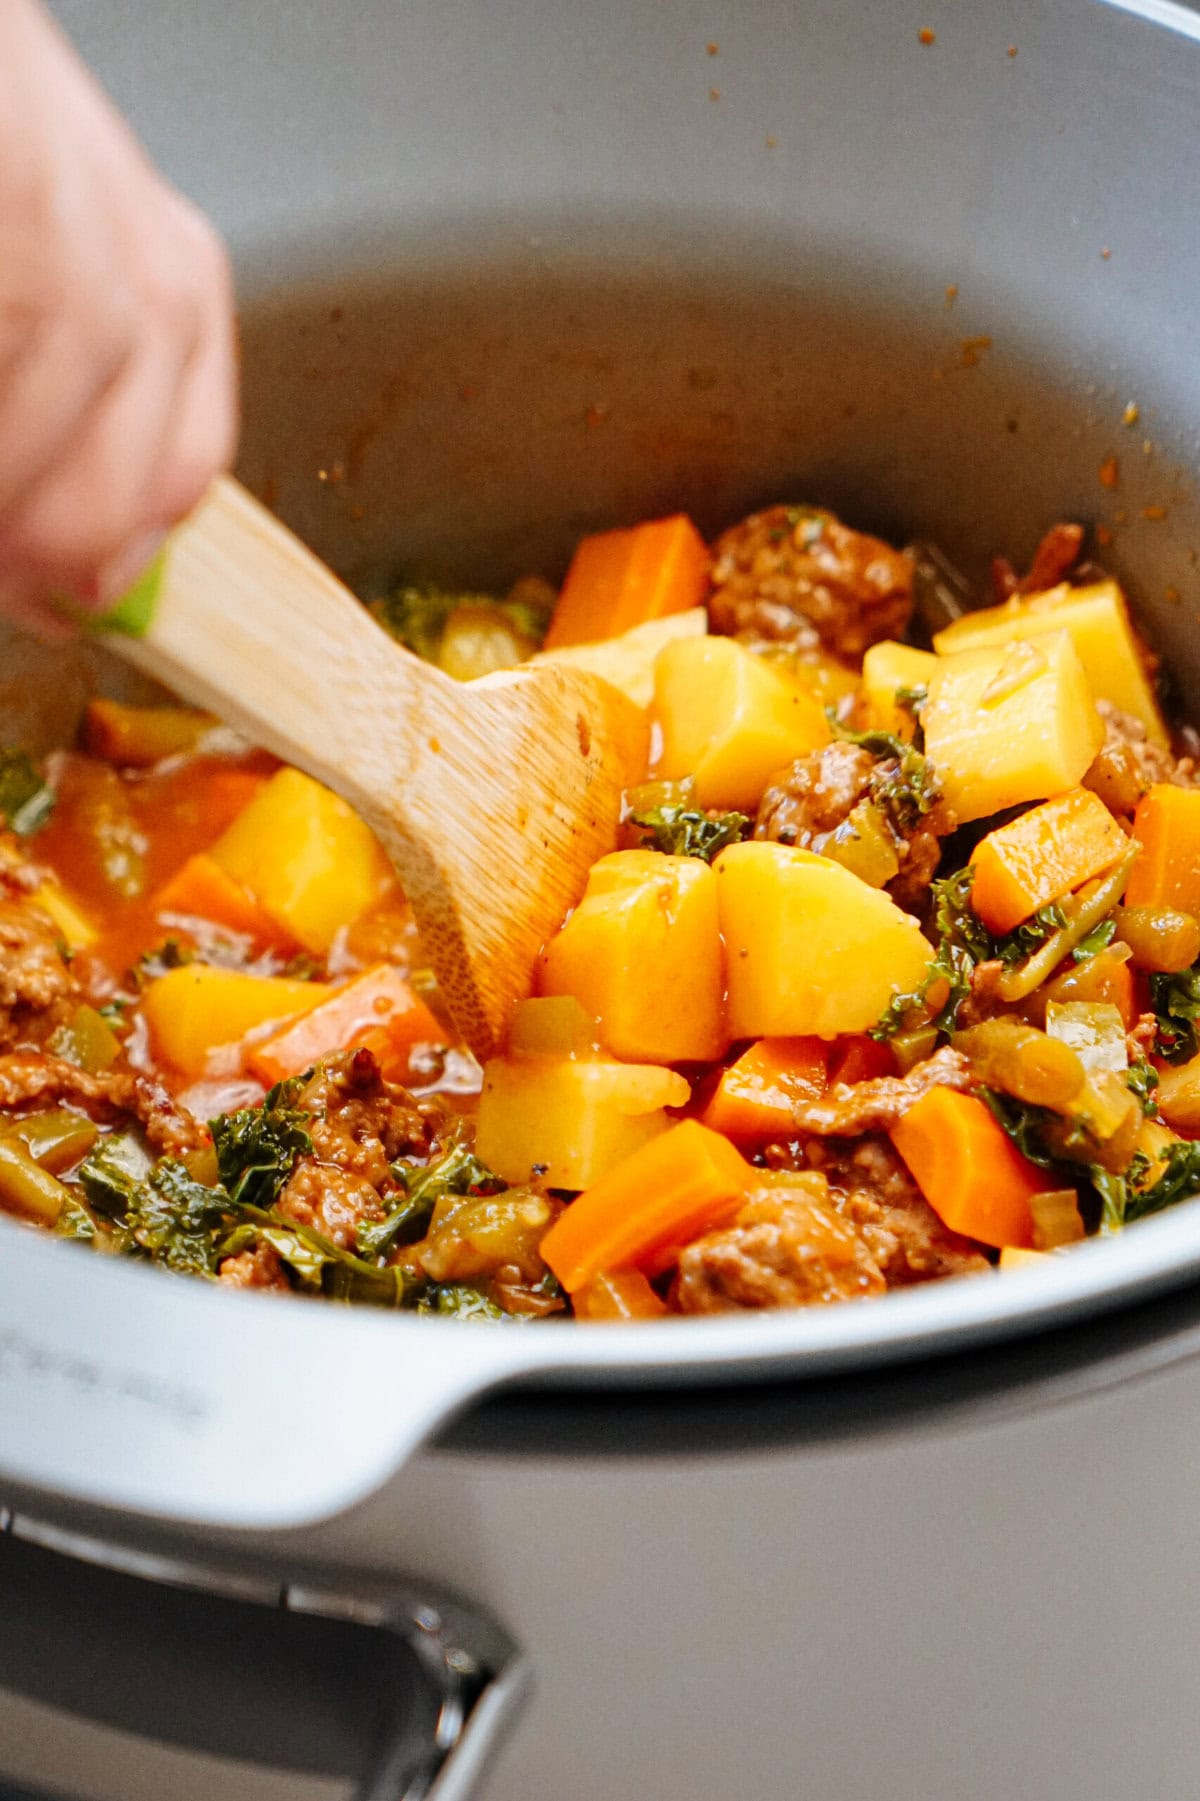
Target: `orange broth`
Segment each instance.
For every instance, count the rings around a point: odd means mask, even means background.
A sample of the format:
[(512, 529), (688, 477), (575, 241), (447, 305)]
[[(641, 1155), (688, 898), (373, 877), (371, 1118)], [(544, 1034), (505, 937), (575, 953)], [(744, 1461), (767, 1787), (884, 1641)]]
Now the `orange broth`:
[[(137, 1029), (138, 961), (174, 940), (184, 953), (220, 941), (230, 957), (261, 973), (343, 978), (372, 963), (388, 962), (407, 978), (422, 968), (419, 944), (410, 912), (397, 885), (391, 884), (371, 910), (347, 926), (324, 965), (281, 949), (262, 951), (221, 923), (161, 911), (156, 896), (187, 859), (210, 848), (280, 765), (265, 753), (252, 751), (238, 757), (198, 754), (175, 758), (143, 770), (123, 770), (83, 752), (62, 752), (51, 759), (49, 773), (57, 796), (53, 815), (36, 840), (37, 863), (52, 872), (98, 933), (95, 943), (74, 953), (72, 965), (89, 1003), (98, 1007), (118, 997), (129, 1002), (126, 1020)], [(174, 1093), (185, 1091), (189, 1080), (155, 1061), (154, 1070)], [(447, 1087), (462, 1086), (462, 1071)]]

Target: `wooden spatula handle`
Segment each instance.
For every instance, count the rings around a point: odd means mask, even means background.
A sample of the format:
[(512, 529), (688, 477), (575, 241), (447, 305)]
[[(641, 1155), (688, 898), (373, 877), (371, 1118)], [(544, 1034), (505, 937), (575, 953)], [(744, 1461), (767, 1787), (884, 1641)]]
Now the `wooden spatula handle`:
[(370, 745), (378, 739), (385, 711), (391, 732), (398, 724), (419, 745), (423, 722), (455, 702), (456, 688), (451, 680), (394, 644), (332, 573), (239, 484), (224, 477), (174, 535), (150, 621), (140, 636), (121, 641), (124, 655), (195, 705), (211, 709), (258, 744), (345, 793), (369, 779)]
[(234, 482), (223, 479), (172, 538), (156, 595), (145, 590), (146, 607), (127, 607), (123, 635), (112, 640), (132, 662), (195, 704), (210, 708), (250, 738), (340, 793), (376, 832), (399, 873), (430, 958), (463, 1037), (482, 1058), (502, 1039), (513, 1003), (529, 991), (538, 950), (579, 898), (592, 862), (616, 841), (623, 785), (643, 767), (646, 739), (645, 715), (608, 684), (579, 671), (554, 667), (518, 670), (459, 685), (394, 644), (349, 592), (281, 524)]

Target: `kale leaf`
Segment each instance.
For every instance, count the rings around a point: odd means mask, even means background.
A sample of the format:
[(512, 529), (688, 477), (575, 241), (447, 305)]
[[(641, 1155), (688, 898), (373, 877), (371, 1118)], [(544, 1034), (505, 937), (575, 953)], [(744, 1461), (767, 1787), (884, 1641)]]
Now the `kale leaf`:
[(1074, 948), (1071, 954), (1074, 961), (1080, 963), (1090, 959), (1110, 944), (1115, 934), (1116, 922), (1110, 918), (1102, 921), (1083, 937)]
[(872, 772), (868, 786), (869, 796), (882, 811), (896, 835), (901, 838), (909, 836), (941, 797), (941, 789), (933, 766), (920, 751), (894, 734), (880, 730), (855, 731), (841, 722), (833, 708), (825, 708), (833, 738), (866, 750), (881, 766)]
[(445, 1196), (489, 1195), (502, 1192), (507, 1184), (483, 1164), (468, 1147), (466, 1133), (460, 1128), (451, 1144), (439, 1156), (424, 1164), (411, 1159), (400, 1159), (391, 1165), (392, 1174), (404, 1190), (403, 1197), (382, 1220), (361, 1222), (356, 1233), (357, 1250), (364, 1256), (384, 1257), (396, 1244), (414, 1242), (425, 1235), (436, 1203)]
[(993, 938), (991, 954), (1009, 968), (1023, 962), (1050, 937), (1066, 925), (1066, 916), (1059, 904), (1049, 903), (1039, 909), (1027, 920), (1007, 934)]
[(27, 754), (17, 749), (0, 748), (0, 820), (19, 837), (33, 836), (49, 820), (55, 804), (55, 794), (42, 777)]
[(100, 1229), (94, 1214), (76, 1194), (68, 1191), (68, 1197), (63, 1203), (53, 1229), (55, 1236), (95, 1245)]
[[(180, 1160), (165, 1157), (154, 1164), (140, 1139), (131, 1133), (102, 1138), (80, 1166), (76, 1177), (88, 1204), (73, 1197), (69, 1215), (58, 1222), (64, 1236), (96, 1242), (102, 1237), (113, 1247), (133, 1255), (142, 1254), (174, 1270), (199, 1275), (216, 1275), (216, 1238), (227, 1226), (232, 1203), (223, 1187), (211, 1188), (196, 1180)], [(114, 1223), (113, 1231), (106, 1230), (94, 1215), (108, 1216)]]
[(210, 1124), (220, 1178), (235, 1206), (270, 1207), (290, 1176), (299, 1156), (312, 1154), (311, 1115), (293, 1105), (305, 1077), (293, 1077), (272, 1087), (261, 1106), (243, 1109), (214, 1119)]
[(928, 687), (924, 684), (915, 684), (911, 685), (902, 685), (894, 691), (894, 702), (907, 711), (918, 713), (928, 702)]
[(135, 990), (140, 992), (146, 985), (173, 970), (188, 966), (195, 962), (197, 956), (193, 948), (183, 945), (176, 937), (168, 937), (162, 944), (140, 956), (130, 972)]
[(239, 1210), (244, 1222), (219, 1245), (218, 1256), (222, 1259), (250, 1248), (256, 1241), (266, 1241), (288, 1267), (299, 1290), (333, 1300), (398, 1308), (407, 1304), (414, 1286), (413, 1278), (400, 1268), (381, 1268), (336, 1245), (313, 1227), (280, 1218), (274, 1211), (244, 1204)]
[(1171, 1146), (1165, 1158), (1162, 1172), (1152, 1186), (1129, 1194), (1124, 1216), (1127, 1223), (1163, 1210), (1180, 1200), (1200, 1194), (1200, 1141), (1185, 1141)]
[(139, 1137), (130, 1132), (102, 1137), (79, 1166), (75, 1176), (91, 1206), (112, 1218), (123, 1218), (137, 1187), (151, 1174), (153, 1160)]
[(368, 603), (368, 610), (387, 633), (424, 660), (437, 662), (449, 616), (461, 607), (485, 608), (500, 615), (522, 636), (536, 646), (543, 641), (549, 624), (550, 607), (537, 604), (520, 591), (527, 585), (521, 583), (511, 596), (504, 598), (480, 593), (448, 591), (432, 583), (402, 584), (387, 594)]
[(1196, 965), (1176, 974), (1154, 973), (1149, 978), (1151, 1004), (1157, 1019), (1155, 1045), (1156, 1052), (1172, 1064), (1187, 1062), (1196, 1055), (1199, 1047), (1196, 1022), (1200, 1017), (1200, 965)]
[(951, 944), (963, 950), (974, 963), (997, 960), (1010, 967), (1022, 962), (1067, 922), (1060, 904), (1050, 903), (1037, 910), (1029, 919), (1009, 933), (999, 936), (993, 935), (974, 911), (970, 900), (975, 870), (969, 865), (933, 884), (936, 926), (941, 944)]
[(410, 651), (428, 661), (436, 661), (441, 640), (450, 612), (464, 597), (450, 593), (428, 583), (405, 584), (368, 604), (368, 610), (385, 631)]
[(1026, 922), (1002, 937), (993, 936), (975, 913), (969, 901), (975, 873), (970, 865), (932, 883), (937, 947), (926, 976), (917, 990), (896, 995), (869, 1035), (884, 1042), (906, 1028), (913, 1015), (924, 1017), (928, 1010), (928, 997), (946, 983), (947, 993), (932, 1020), (940, 1032), (953, 1032), (962, 1002), (970, 995), (972, 970), (979, 963), (995, 959), (1010, 967), (1023, 961), (1067, 921), (1058, 904), (1045, 905)]
[(974, 868), (968, 865), (932, 884), (935, 913), (935, 923), (940, 945), (950, 945), (963, 951), (973, 964), (987, 959), (992, 953), (992, 937), (969, 903), (974, 879)]
[(693, 857), (710, 863), (721, 850), (748, 837), (751, 826), (750, 818), (738, 812), (710, 813), (677, 805), (666, 805), (632, 812), (629, 817), (631, 823), (645, 834), (640, 847), (666, 854)]
[(509, 1317), (481, 1289), (468, 1284), (435, 1285), (414, 1270), (383, 1262), (394, 1246), (423, 1236), (438, 1200), (447, 1195), (487, 1195), (502, 1192), (507, 1185), (472, 1153), (468, 1129), (462, 1125), (429, 1163), (400, 1158), (391, 1167), (404, 1195), (384, 1220), (361, 1225), (354, 1250), (337, 1245), (314, 1227), (286, 1217), (274, 1205), (299, 1156), (312, 1153), (311, 1115), (294, 1104), (307, 1078), (301, 1076), (275, 1086), (259, 1108), (245, 1108), (210, 1122), (220, 1179), (211, 1185), (196, 1178), (181, 1159), (166, 1157), (155, 1163), (134, 1134), (111, 1135), (96, 1145), (77, 1171), (77, 1182), (58, 1224), (59, 1235), (156, 1262), (174, 1271), (212, 1280), (226, 1259), (268, 1245), (285, 1265), (293, 1288), (328, 1299), (486, 1319)]
[(477, 1288), (463, 1283), (430, 1284), (422, 1293), (416, 1304), (416, 1312), (424, 1314), (435, 1314), (463, 1319), (516, 1323), (522, 1316), (509, 1314)]
[(1125, 1076), (1126, 1084), (1139, 1100), (1145, 1115), (1150, 1118), (1156, 1118), (1159, 1110), (1154, 1091), (1158, 1085), (1158, 1073), (1143, 1055), (1139, 1054), (1130, 1063)]
[(215, 1277), (218, 1259), (218, 1236), (227, 1225), (231, 1211), (230, 1197), (222, 1186), (210, 1187), (194, 1179), (183, 1162), (166, 1157), (157, 1164), (149, 1177), (134, 1188), (122, 1221), (130, 1242), (156, 1261), (179, 1273)]
[(1106, 1169), (1093, 1159), (1096, 1146), (1083, 1121), (1070, 1119), (1047, 1108), (1024, 1102), (983, 1086), (976, 1091), (1019, 1151), (1034, 1165), (1060, 1174), (1064, 1187), (1090, 1186), (1099, 1200), (1101, 1229), (1106, 1232), (1118, 1230), (1125, 1222), (1134, 1165), (1120, 1174)]
[(914, 1019), (924, 1021), (928, 1013), (929, 998), (944, 982), (947, 986), (946, 996), (930, 1021), (939, 1032), (950, 1033), (955, 1029), (959, 1009), (970, 993), (973, 963), (968, 954), (959, 946), (943, 941), (931, 961), (925, 978), (916, 990), (896, 994), (875, 1025), (869, 1028), (869, 1036), (884, 1043), (909, 1028)]
[(1061, 1117), (1046, 1108), (1017, 1100), (996, 1090), (981, 1086), (977, 1092), (1008, 1136), (1025, 1157), (1039, 1167), (1052, 1169), (1062, 1160), (1049, 1147), (1046, 1138), (1047, 1128)]

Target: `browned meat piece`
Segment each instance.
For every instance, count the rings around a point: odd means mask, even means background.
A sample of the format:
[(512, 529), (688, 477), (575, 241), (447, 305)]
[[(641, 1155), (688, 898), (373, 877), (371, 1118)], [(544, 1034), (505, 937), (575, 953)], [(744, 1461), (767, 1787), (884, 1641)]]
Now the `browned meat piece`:
[(20, 1043), (42, 1042), (79, 1000), (79, 987), (63, 956), (60, 937), (52, 921), (30, 902), (0, 900), (0, 1045), (8, 1048)]
[(968, 1062), (961, 1053), (947, 1046), (918, 1064), (903, 1077), (884, 1076), (853, 1084), (835, 1084), (821, 1101), (798, 1101), (794, 1108), (795, 1128), (800, 1135), (849, 1136), (890, 1130), (915, 1102), (935, 1087), (943, 1086), (962, 1091), (974, 1085)]
[(954, 816), (943, 803), (923, 819), (910, 836), (903, 840), (899, 851), (901, 866), (898, 875), (885, 886), (899, 907), (921, 917), (931, 903), (930, 888), (942, 855), (941, 837), (953, 830)]
[(1077, 524), (1059, 523), (1050, 527), (1038, 544), (1028, 574), (1019, 578), (1007, 558), (995, 557), (992, 561), (992, 582), (996, 600), (1001, 603), (1014, 595), (1038, 593), (1055, 586), (1065, 579), (1078, 561), (1083, 544), (1084, 528)]
[(123, 1070), (94, 1076), (59, 1057), (35, 1052), (20, 1052), (0, 1056), (0, 1109), (16, 1108), (31, 1103), (66, 1102), (105, 1122), (127, 1116), (139, 1121), (148, 1142), (157, 1150), (175, 1155), (204, 1146), (208, 1141), (207, 1129), (180, 1107), (159, 1084), (148, 1077)]
[(979, 1273), (991, 1267), (977, 1245), (946, 1227), (921, 1194), (887, 1138), (869, 1136), (848, 1144), (813, 1142), (806, 1147), (806, 1158), (827, 1176), (835, 1206), (855, 1226), (891, 1288), (956, 1275)]
[(803, 1193), (804, 1176), (799, 1176), (796, 1188), (762, 1189), (740, 1210), (732, 1226), (709, 1234), (683, 1249), (671, 1301), (679, 1312), (693, 1314), (745, 1309), (768, 1309), (830, 1303), (881, 1294), (887, 1283), (863, 1236), (820, 1195), (823, 1184)]
[(553, 1313), (565, 1311), (566, 1304), (561, 1294), (546, 1291), (525, 1281), (521, 1268), (515, 1264), (507, 1263), (500, 1266), (491, 1281), (491, 1297), (500, 1307), (512, 1314), (533, 1317), (545, 1317)]
[(418, 1103), (406, 1089), (386, 1081), (372, 1052), (364, 1049), (346, 1052), (324, 1061), (298, 1097), (298, 1106), (314, 1115), (309, 1131), (314, 1152), (299, 1159), (278, 1200), (279, 1212), (299, 1224), (313, 1227), (341, 1249), (353, 1249), (359, 1223), (381, 1218), (399, 1188), (389, 1165), (401, 1156), (424, 1156), (432, 1150), (444, 1117), (437, 1103)]
[(996, 957), (975, 965), (970, 974), (970, 992), (959, 1007), (955, 1024), (962, 1030), (992, 1018), (1006, 1010), (1007, 1004), (1000, 998), (999, 985), (1006, 972), (1004, 964)]
[(127, 1073), (114, 1073), (97, 1079), (110, 1083), (110, 1105), (138, 1119), (149, 1146), (163, 1154), (177, 1155), (206, 1146), (211, 1139), (207, 1127), (176, 1102), (158, 1082), (144, 1075)]
[(1153, 783), (1168, 783), (1184, 787), (1196, 786), (1200, 778), (1195, 760), (1191, 756), (1178, 757), (1150, 742), (1145, 728), (1140, 721), (1104, 700), (1095, 703), (1105, 725), (1105, 742), (1084, 778), (1084, 785), (1094, 791), (1117, 817), (1131, 818), (1140, 799)]
[(1153, 1053), (1158, 1025), (1157, 1017), (1152, 1011), (1140, 1014), (1133, 1027), (1126, 1036), (1127, 1052), (1131, 1062), (1139, 1057), (1147, 1058)]
[(356, 1228), (360, 1222), (384, 1217), (379, 1190), (363, 1176), (354, 1174), (330, 1162), (304, 1156), (284, 1187), (277, 1203), (279, 1213), (298, 1224), (313, 1227), (341, 1249), (354, 1249)]
[(359, 1177), (377, 1188), (392, 1185), (389, 1164), (400, 1156), (424, 1156), (432, 1149), (445, 1116), (438, 1102), (419, 1102), (404, 1088), (386, 1081), (373, 1054), (362, 1048), (326, 1060), (299, 1097), (298, 1105), (316, 1115), (310, 1132), (316, 1159)]
[(816, 840), (822, 840), (844, 822), (854, 806), (867, 796), (877, 760), (866, 750), (847, 742), (835, 742), (795, 760), (785, 776), (766, 790), (756, 816), (754, 837), (805, 848), (817, 848)]
[(874, 537), (848, 529), (833, 514), (821, 509), (780, 505), (751, 516), (722, 535), (715, 543), (709, 610), (714, 629), (725, 634), (744, 633), (763, 639), (811, 644), (815, 635), (834, 654), (853, 662), (876, 640), (903, 635), (912, 607), (912, 558)]
[(281, 1260), (273, 1247), (264, 1240), (259, 1242), (254, 1249), (226, 1259), (220, 1266), (217, 1279), (233, 1288), (291, 1292), (291, 1288)]
[(7, 897), (20, 898), (31, 895), (46, 878), (48, 871), (28, 860), (21, 843), (13, 833), (0, 830), (0, 889)]
[(906, 819), (887, 803), (888, 792), (895, 786), (901, 767), (897, 758), (879, 758), (851, 743), (837, 741), (797, 759), (786, 773), (764, 793), (755, 822), (754, 837), (823, 852), (857, 806), (871, 802), (873, 824), (892, 845), (900, 870), (885, 886), (901, 906), (920, 912), (928, 898), (928, 888), (941, 856), (940, 839), (954, 829), (956, 819), (948, 807), (930, 791), (931, 807)]

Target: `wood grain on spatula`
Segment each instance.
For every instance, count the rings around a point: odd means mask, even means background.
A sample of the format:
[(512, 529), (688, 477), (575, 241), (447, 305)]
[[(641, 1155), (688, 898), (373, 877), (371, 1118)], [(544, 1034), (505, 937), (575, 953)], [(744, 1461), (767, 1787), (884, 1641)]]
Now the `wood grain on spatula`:
[(481, 1058), (502, 1042), (513, 1005), (528, 993), (537, 952), (580, 897), (590, 864), (615, 843), (623, 786), (640, 776), (646, 752), (646, 716), (608, 683), (571, 669), (521, 669), (461, 685), (393, 643), (348, 590), (280, 523), (235, 482), (223, 478), (171, 540), (153, 616), (141, 635), (109, 640), (132, 663), (342, 795), (373, 828), (399, 873), (441, 988), (463, 1038)]

